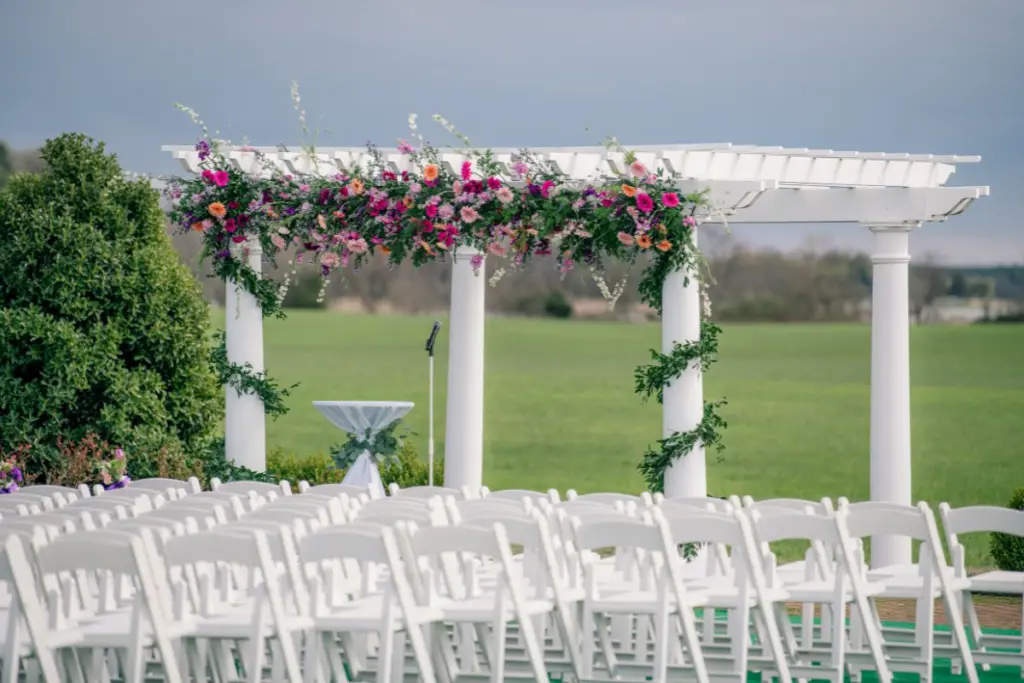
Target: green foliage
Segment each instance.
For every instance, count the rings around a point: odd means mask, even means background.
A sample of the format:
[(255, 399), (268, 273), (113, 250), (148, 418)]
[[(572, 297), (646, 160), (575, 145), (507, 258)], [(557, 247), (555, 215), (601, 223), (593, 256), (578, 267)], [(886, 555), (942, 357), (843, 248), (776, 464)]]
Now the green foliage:
[[(267, 474), (270, 481), (288, 480), (294, 488), (300, 481), (306, 481), (312, 485), (341, 482), (344, 477), (346, 470), (337, 466), (332, 455), (321, 453), (299, 455), (277, 448), (268, 453), (267, 466)], [(402, 488), (427, 485), (429, 481), (429, 465), (420, 459), (414, 446), (406, 440), (397, 450), (394, 458), (381, 465), (379, 470), (385, 489), (393, 482)], [(442, 485), (444, 474), (443, 460), (434, 460), (434, 485)]]
[(290, 390), (298, 386), (298, 383), (285, 389), (264, 372), (256, 372), (251, 364), (239, 365), (228, 360), (225, 331), (221, 331), (213, 335), (216, 342), (211, 351), (210, 361), (220, 383), (233, 388), (240, 394), (256, 394), (263, 403), (265, 413), (275, 419), (287, 413), (289, 409), (284, 400), (290, 394)]
[(544, 302), (544, 311), (547, 316), (560, 319), (567, 319), (572, 317), (573, 313), (573, 307), (566, 297), (561, 291), (556, 290), (549, 293)]
[[(381, 478), (386, 489), (392, 482), (403, 488), (428, 485), (430, 469), (427, 462), (420, 459), (414, 446), (406, 440), (399, 449), (395, 460), (380, 467)], [(434, 465), (434, 486), (443, 486), (444, 476), (444, 464), (443, 459), (435, 458)]]
[(269, 451), (267, 458), (267, 472), (275, 481), (286, 480), (294, 487), (301, 481), (306, 481), (313, 485), (341, 482), (345, 473), (344, 469), (339, 469), (330, 455), (323, 453), (318, 453), (302, 456), (284, 451), (281, 447)]
[(235, 464), (227, 459), (225, 449), (225, 443), (223, 437), (213, 440), (203, 455), (201, 480), (205, 487), (211, 478), (218, 478), (221, 482), (240, 481), (253, 481), (275, 483), (280, 480), (274, 477), (272, 472), (257, 472)]
[(379, 466), (390, 465), (398, 463), (398, 454), (403, 445), (402, 438), (394, 433), (403, 422), (399, 419), (392, 422), (382, 429), (376, 432), (368, 428), (364, 433), (350, 433), (343, 444), (331, 447), (331, 455), (339, 468), (349, 468), (364, 451), (369, 451), (373, 459)]
[(68, 134), (46, 142), (42, 154), (48, 165), (41, 175), (15, 175), (0, 195), (0, 375), (0, 432), (7, 443), (27, 443), (35, 446), (29, 469), (53, 472), (58, 437), (71, 442), (91, 433), (130, 452), (157, 443), (195, 458), (207, 448), (218, 423), (223, 399), (209, 362), (209, 312), (194, 278), (178, 261), (165, 232), (165, 221), (156, 193), (146, 181), (126, 182), (115, 157), (85, 136)]
[[(659, 403), (663, 402), (664, 388), (687, 370), (697, 365), (705, 372), (715, 360), (721, 328), (709, 321), (702, 321), (700, 339), (684, 344), (676, 343), (670, 355), (651, 350), (652, 364), (638, 366), (634, 372), (635, 392), (646, 402), (653, 394)], [(664, 471), (677, 459), (686, 456), (701, 442), (707, 451), (713, 449), (720, 453), (724, 448), (721, 432), (729, 425), (719, 414), (717, 410), (727, 402), (723, 400), (716, 402), (704, 402), (703, 418), (694, 429), (684, 432), (676, 432), (658, 441), (658, 447), (648, 449), (644, 454), (638, 468), (643, 475), (648, 488), (652, 492), (664, 492)]]
[(2, 189), (6, 183), (13, 170), (13, 166), (9, 148), (2, 142), (0, 142), (0, 189)]
[[(991, 535), (990, 548), (990, 553), (998, 568), (1005, 571), (1024, 572), (1024, 536), (995, 533)], [(1017, 488), (1007, 505), (1008, 508), (1016, 510), (1024, 510), (1024, 488)]]

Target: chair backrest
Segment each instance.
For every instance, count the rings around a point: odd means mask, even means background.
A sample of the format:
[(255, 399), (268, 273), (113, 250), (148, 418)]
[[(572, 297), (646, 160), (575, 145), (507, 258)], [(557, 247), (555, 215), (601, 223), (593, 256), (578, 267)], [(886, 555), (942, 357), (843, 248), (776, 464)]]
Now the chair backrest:
[(730, 514), (735, 506), (727, 500), (711, 497), (680, 497), (678, 498), (664, 498), (657, 506), (664, 508), (687, 508), (711, 511), (722, 514)]
[(221, 482), (216, 477), (211, 480), (211, 488), (215, 491), (220, 491), (244, 494), (254, 493), (266, 497), (277, 497), (283, 495), (291, 495), (291, 489), (287, 482), (281, 482), (277, 484), (273, 484), (266, 482), (245, 481)]
[(898, 535), (920, 541), (932, 541), (928, 521), (930, 517), (934, 523), (934, 518), (926, 504), (910, 506), (878, 501), (849, 502), (841, 497), (838, 508), (844, 511), (847, 517), (847, 527), (852, 538), (862, 538), (875, 535)]
[(833, 514), (834, 508), (831, 499), (827, 498), (817, 501), (788, 498), (780, 498), (755, 500), (749, 496), (744, 496), (742, 501), (743, 507), (749, 510), (756, 510), (763, 516), (775, 514), (784, 514), (788, 512), (797, 512), (825, 516)]
[(435, 486), (417, 486), (402, 488), (393, 482), (388, 488), (390, 496), (398, 498), (408, 498), (429, 499), (438, 496), (444, 497), (449, 496), (463, 497), (462, 492), (458, 489)]
[(316, 496), (323, 496), (334, 497), (343, 495), (347, 495), (353, 498), (358, 498), (363, 495), (369, 498), (369, 489), (365, 487), (335, 483), (321, 484), (311, 486), (307, 481), (299, 481), (299, 493), (310, 494)]
[(946, 533), (954, 538), (957, 534), (980, 533), (999, 533), (1016, 536), (1024, 537), (1024, 510), (1017, 510), (1003, 507), (991, 506), (970, 506), (958, 508), (952, 508), (946, 503), (941, 503), (939, 507), (940, 514)]
[(617, 502), (626, 505), (634, 505), (638, 507), (645, 507), (653, 504), (653, 500), (648, 492), (637, 495), (615, 492), (597, 492), (581, 494), (577, 494), (575, 490), (569, 489), (566, 493), (566, 501), (583, 501), (614, 506)]
[(525, 499), (533, 501), (544, 499), (556, 503), (560, 502), (560, 497), (558, 493), (555, 489), (550, 489), (546, 492), (518, 489), (507, 489), (503, 490), (491, 491), (489, 489), (483, 499), (502, 500), (511, 500), (519, 502)]

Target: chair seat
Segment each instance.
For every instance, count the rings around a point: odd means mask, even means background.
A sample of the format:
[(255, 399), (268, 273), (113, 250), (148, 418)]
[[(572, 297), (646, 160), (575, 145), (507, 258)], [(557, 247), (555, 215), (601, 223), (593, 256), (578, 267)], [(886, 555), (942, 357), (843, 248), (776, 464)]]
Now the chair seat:
[[(600, 598), (586, 603), (591, 610), (598, 613), (611, 614), (655, 614), (662, 599), (656, 591), (627, 590), (608, 594), (602, 594)], [(699, 593), (687, 592), (687, 607), (692, 608), (707, 605), (707, 597)], [(670, 612), (674, 613), (679, 609), (674, 596), (669, 596), (668, 600)]]
[[(716, 578), (695, 581), (687, 583), (688, 592), (704, 595), (705, 605), (720, 608), (737, 608), (744, 602), (741, 598), (739, 588), (729, 579)], [(775, 587), (766, 589), (765, 599), (770, 603), (776, 603), (789, 601), (791, 597), (787, 589)], [(757, 598), (752, 590), (746, 602), (749, 607), (757, 604)]]
[[(226, 639), (247, 639), (252, 633), (256, 621), (255, 616), (251, 611), (239, 610), (209, 617), (197, 616), (190, 616), (183, 621), (171, 627), (171, 636), (177, 638)], [(303, 630), (313, 626), (313, 620), (307, 617), (291, 616), (287, 618), (293, 631)], [(276, 634), (276, 629), (268, 617), (268, 633), (272, 635)]]
[[(404, 630), (407, 626), (396, 608), (391, 624), (385, 624), (384, 601), (377, 595), (333, 608), (321, 609), (312, 619), (314, 629), (321, 632), (342, 632), (346, 631), (363, 632), (380, 631), (383, 627), (392, 632)], [(436, 608), (415, 606), (411, 611), (411, 620), (419, 625), (440, 621), (443, 617), (442, 611)]]
[[(891, 575), (877, 574), (873, 571), (868, 573), (869, 582), (878, 582), (884, 586), (884, 592), (877, 594), (877, 597), (896, 599), (915, 599), (923, 597), (924, 579), (918, 574), (895, 574)], [(959, 591), (968, 590), (970, 586), (970, 579), (950, 577), (950, 586), (953, 591)], [(942, 596), (941, 586), (936, 582), (930, 597), (934, 599)]]
[[(454, 600), (442, 599), (437, 606), (443, 614), (443, 618), (449, 621), (473, 623), (484, 623), (493, 621), (496, 616), (496, 598), (493, 594), (481, 597), (461, 600)], [(536, 616), (550, 613), (555, 609), (551, 600), (527, 599), (525, 603), (525, 613), (530, 616)], [(511, 602), (507, 602), (502, 618), (506, 621), (513, 621), (516, 617), (514, 607)]]
[(1024, 572), (995, 570), (969, 577), (969, 590), (976, 592), (985, 592), (1024, 595)]
[[(791, 600), (795, 602), (810, 603), (831, 603), (835, 597), (834, 584), (830, 579), (821, 581), (811, 581), (787, 583), (784, 588), (789, 594)], [(885, 585), (880, 582), (867, 582), (865, 589), (865, 597), (873, 597), (881, 595), (886, 591)], [(848, 603), (855, 600), (851, 586), (846, 586), (842, 598), (843, 602)]]

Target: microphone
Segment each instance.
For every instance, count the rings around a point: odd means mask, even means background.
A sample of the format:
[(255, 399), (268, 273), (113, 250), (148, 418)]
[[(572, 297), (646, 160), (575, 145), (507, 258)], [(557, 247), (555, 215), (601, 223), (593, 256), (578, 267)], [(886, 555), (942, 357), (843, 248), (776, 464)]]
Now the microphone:
[(425, 345), (425, 349), (432, 358), (437, 336), (441, 327), (441, 321), (435, 321), (430, 334)]

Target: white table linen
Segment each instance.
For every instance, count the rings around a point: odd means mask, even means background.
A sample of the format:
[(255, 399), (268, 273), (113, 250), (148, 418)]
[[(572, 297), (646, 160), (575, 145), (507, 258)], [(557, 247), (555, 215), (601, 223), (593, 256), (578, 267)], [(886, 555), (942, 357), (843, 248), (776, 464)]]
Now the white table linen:
[[(405, 416), (415, 405), (411, 402), (371, 401), (316, 401), (312, 404), (333, 424), (344, 431), (366, 439), (366, 429), (371, 431), (370, 439), (393, 422)], [(377, 463), (370, 451), (364, 451), (348, 469), (343, 480), (344, 484), (366, 487), (381, 497), (385, 494)]]

